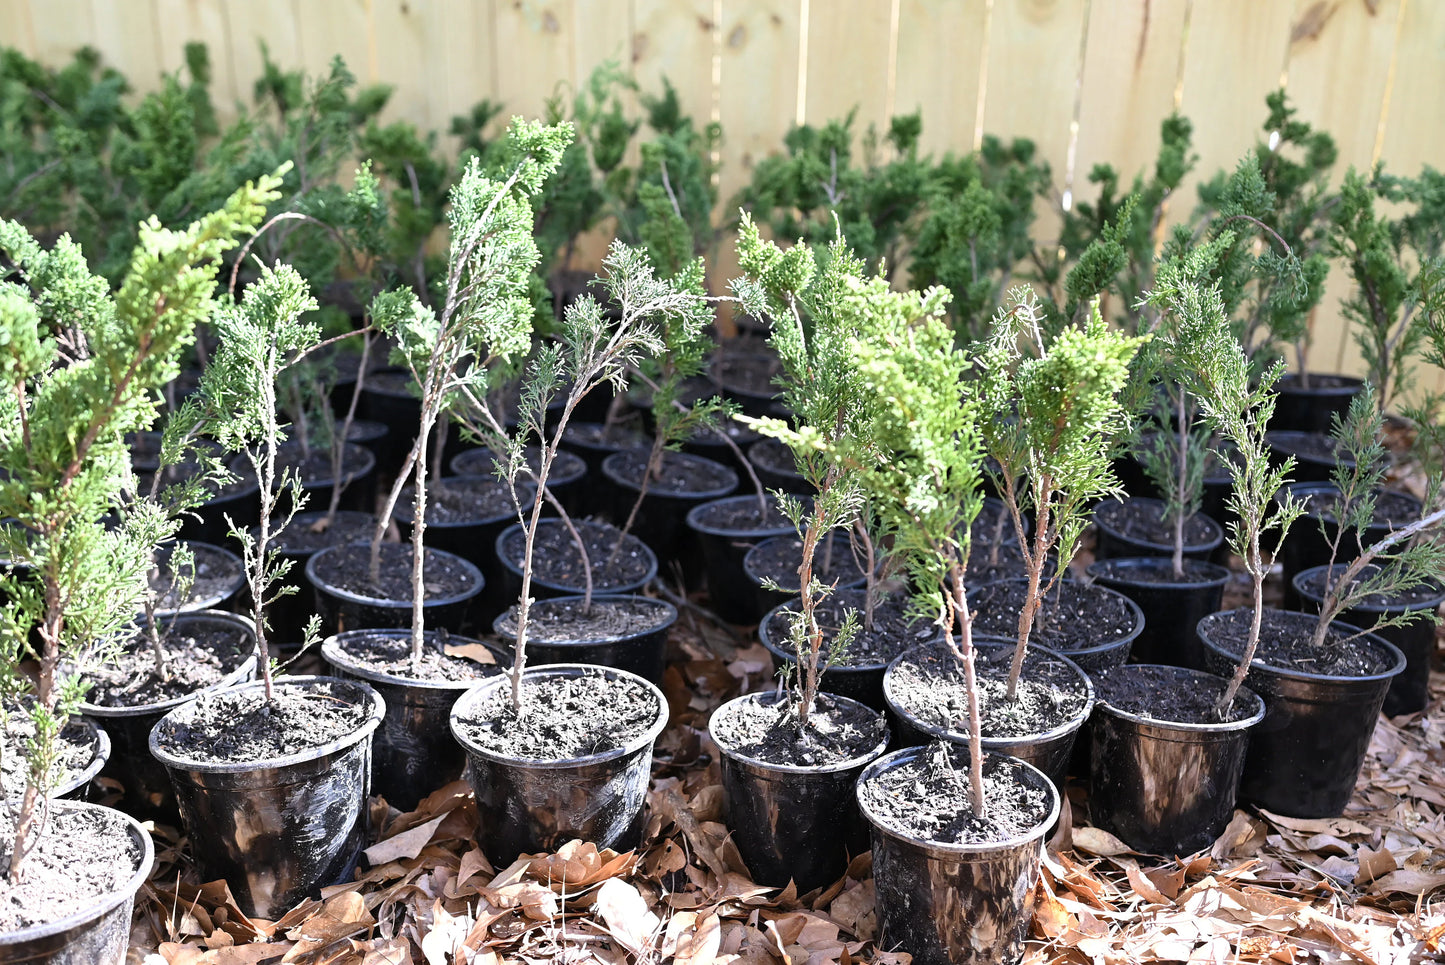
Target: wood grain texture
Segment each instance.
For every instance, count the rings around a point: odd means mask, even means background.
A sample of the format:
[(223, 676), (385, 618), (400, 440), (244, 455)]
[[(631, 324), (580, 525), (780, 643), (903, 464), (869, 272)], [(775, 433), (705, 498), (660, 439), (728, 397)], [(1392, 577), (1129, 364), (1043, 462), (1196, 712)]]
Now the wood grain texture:
[(812, 0), (807, 28), (808, 46), (805, 115), (806, 122), (819, 127), (856, 109), (853, 132), (860, 137), (872, 124), (882, 133), (887, 127), (887, 92), (889, 83), (891, 2), (887, 0)]
[(570, 91), (577, 81), (575, 66), (573, 0), (496, 0), (494, 25), (497, 63), (496, 92), (508, 115), (518, 114), (528, 117), (543, 117), (548, 99), (557, 95), (570, 100)]
[(967, 153), (973, 149), (973, 137), (977, 120), (979, 85), (988, 20), (986, 4), (972, 0), (903, 0), (900, 9), (894, 105), (895, 115), (921, 110), (923, 123), (920, 145), (922, 151), (939, 155), (946, 152)]
[(228, 39), (235, 80), (239, 95), (247, 105), (253, 105), (254, 83), (261, 76), (263, 60), (260, 45), (264, 42), (272, 60), (284, 69), (297, 67), (302, 62), (295, 0), (222, 0), (222, 11), (228, 25)]
[(206, 43), (212, 70), (211, 95), (219, 120), (224, 124), (236, 116), (240, 93), (237, 88), (231, 56), (229, 30), (221, 0), (154, 0), (158, 32), (157, 49), (161, 69), (168, 73), (184, 68), (184, 46), (190, 42)]

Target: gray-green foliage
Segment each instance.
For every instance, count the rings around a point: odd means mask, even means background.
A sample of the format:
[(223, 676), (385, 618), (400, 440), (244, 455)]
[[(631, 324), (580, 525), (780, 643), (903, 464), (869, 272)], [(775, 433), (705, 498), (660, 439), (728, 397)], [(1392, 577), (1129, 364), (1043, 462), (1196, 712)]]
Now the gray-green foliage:
[[(1074, 557), (1093, 502), (1119, 492), (1110, 464), (1116, 438), (1126, 427), (1126, 412), (1119, 400), (1133, 357), (1143, 339), (1108, 330), (1095, 303), (1084, 324), (1068, 324), (1052, 335), (1044, 329), (1044, 311), (1033, 291), (1020, 287), (1010, 292), (1011, 304), (998, 310), (992, 334), (980, 357), (983, 437), (986, 451), (993, 458), (995, 483), (1009, 511), (1029, 577), (1028, 595), (1019, 615), (1018, 640), (1009, 681), (1009, 696), (1015, 693), (1025, 649), (1045, 596)], [(1037, 518), (1032, 539), (1026, 536), (1022, 516), (1031, 509)], [(1044, 571), (1051, 553), (1057, 552), (1058, 569), (1044, 581)]]
[[(154, 218), (140, 226), (138, 245), (114, 297), (104, 279), (90, 273), (80, 249), (64, 236), (46, 252), (15, 222), (0, 222), (0, 248), (11, 267), (0, 286), (0, 366), (6, 386), (0, 406), (0, 462), (10, 470), (0, 486), (0, 515), (16, 521), (0, 535), (0, 549), (17, 565), (0, 578), (7, 601), (0, 613), (0, 684), (9, 698), (28, 696), (37, 734), (29, 747), (30, 779), (19, 811), (10, 871), (13, 878), (33, 840), (39, 798), (48, 786), (53, 740), (83, 694), (82, 674), (138, 611), (153, 547), (145, 542), (148, 530), (123, 513), (119, 527), (108, 529), (104, 519), (133, 487), (125, 434), (149, 428), (155, 419), (159, 388), (178, 374), (181, 356), (213, 309), (216, 261), (259, 222), (280, 181), (274, 176), (236, 190), (225, 206), (181, 230), (164, 229)], [(33, 684), (18, 669), (26, 655), (36, 658), (40, 670)], [(40, 644), (32, 650), (32, 629)]]

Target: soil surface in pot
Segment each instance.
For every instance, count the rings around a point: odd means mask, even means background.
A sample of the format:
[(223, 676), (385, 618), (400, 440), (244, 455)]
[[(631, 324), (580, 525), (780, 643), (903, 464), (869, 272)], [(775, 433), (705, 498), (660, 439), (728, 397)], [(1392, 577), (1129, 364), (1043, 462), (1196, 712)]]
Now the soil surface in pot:
[(1128, 567), (1115, 565), (1126, 561), (1120, 560), (1100, 560), (1090, 565), (1090, 573), (1147, 585), (1185, 585), (1209, 581), (1216, 578), (1218, 567), (1206, 561), (1184, 558), (1182, 562), (1183, 578), (1176, 578), (1171, 558), (1166, 557), (1140, 557), (1127, 559)]
[[(220, 483), (209, 481), (204, 488), (208, 500), (227, 498), (247, 492), (256, 488), (256, 478), (250, 466), (243, 462), (231, 468), (232, 478)], [(198, 462), (187, 460), (166, 467), (162, 472), (160, 484), (161, 489), (183, 483), (200, 473), (202, 468)], [(149, 493), (154, 473), (150, 471), (137, 471), (135, 474), (137, 493)]]
[[(317, 575), (330, 585), (355, 595), (373, 599), (392, 601), (410, 600), (412, 596), (411, 576), (412, 550), (410, 544), (382, 543), (380, 578), (375, 584), (369, 578), (369, 547), (363, 544), (350, 544), (327, 556), (318, 558)], [(473, 588), (474, 573), (455, 557), (424, 549), (423, 558), (424, 590), (427, 596), (442, 599), (454, 597)]]
[[(870, 631), (863, 626), (863, 608), (865, 589), (847, 589), (836, 591), (822, 602), (814, 612), (824, 634), (824, 649), (828, 647), (850, 610), (858, 610), (859, 629), (844, 654), (834, 663), (835, 667), (875, 666), (888, 663), (910, 648), (933, 638), (938, 632), (936, 625), (925, 620), (912, 620), (909, 616), (907, 599), (897, 594), (885, 598), (874, 606), (874, 627)], [(789, 611), (775, 612), (768, 625), (769, 639), (784, 652), (792, 652), (787, 640)]]
[[(754, 576), (775, 581), (784, 592), (800, 592), (799, 568), (802, 558), (802, 540), (794, 536), (772, 538), (760, 543), (749, 552), (747, 558), (749, 568)], [(825, 545), (820, 543), (815, 551), (813, 576), (823, 583), (844, 585), (862, 580), (865, 574), (847, 536), (835, 533), (832, 537), (832, 556), (825, 552)]]
[(254, 645), (252, 634), (242, 625), (219, 620), (173, 622), (164, 618), (158, 620), (159, 639), (165, 670), (159, 670), (152, 644), (143, 630), (135, 632), (105, 664), (86, 676), (92, 686), (86, 697), (87, 703), (103, 707), (133, 707), (166, 701), (185, 696), (217, 683), (251, 656)]
[[(1136, 498), (1123, 501), (1108, 500), (1100, 504), (1095, 511), (1095, 519), (1104, 523), (1123, 536), (1134, 541), (1172, 546), (1174, 538), (1174, 525), (1163, 518), (1165, 504), (1158, 500)], [(1185, 548), (1201, 546), (1212, 541), (1218, 532), (1217, 524), (1201, 513), (1196, 513), (1185, 520), (1183, 537)]]
[[(591, 520), (573, 521), (586, 546), (596, 594), (610, 589), (634, 584), (645, 577), (651, 565), (642, 542), (630, 535), (624, 538), (621, 550), (612, 558), (620, 531), (609, 524)], [(571, 535), (561, 521), (544, 519), (538, 525), (533, 561), (533, 577), (550, 584), (581, 587), (584, 582), (581, 557)], [(525, 553), (525, 535), (523, 529), (509, 531), (502, 545), (504, 555), (520, 568)]]
[[(1263, 613), (1260, 639), (1255, 656), (1256, 660), (1273, 667), (1305, 673), (1342, 677), (1369, 676), (1387, 671), (1393, 664), (1384, 648), (1366, 646), (1333, 627), (1328, 630), (1323, 645), (1317, 648), (1311, 642), (1318, 619), (1307, 615), (1267, 609)], [(1226, 652), (1236, 657), (1243, 654), (1248, 637), (1251, 612), (1245, 608), (1223, 612), (1209, 620), (1209, 632), (1212, 640)]]
[(858, 703), (837, 700), (830, 694), (821, 691), (816, 697), (805, 731), (798, 727), (797, 704), (790, 693), (784, 700), (770, 700), (771, 696), (732, 704), (727, 714), (713, 714), (708, 730), (742, 755), (768, 764), (805, 767), (839, 764), (856, 759), (876, 749), (885, 738), (887, 729), (884, 716)]
[[(1370, 524), (1378, 526), (1405, 525), (1417, 518), (1421, 507), (1418, 501), (1407, 494), (1389, 490), (1380, 490), (1375, 493), (1375, 503)], [(1332, 490), (1294, 493), (1304, 505), (1308, 515), (1334, 523), (1338, 522), (1337, 512), (1342, 494)]]
[[(1012, 738), (1044, 734), (1078, 717), (1089, 701), (1084, 680), (1072, 668), (1058, 660), (1030, 648), (1025, 654), (1023, 669), (1014, 700), (1007, 698), (1007, 681), (1013, 646), (976, 648), (975, 665), (983, 737)], [(894, 668), (889, 683), (894, 700), (927, 724), (959, 733), (967, 733), (968, 707), (963, 668), (951, 651), (940, 641), (906, 655)]]
[[(277, 536), (273, 536), (273, 546), (280, 552), (293, 554), (312, 553), (334, 546), (369, 541), (374, 527), (374, 518), (368, 514), (352, 511), (340, 511), (327, 523), (324, 513), (298, 514), (290, 525)], [(297, 574), (293, 569), (292, 576)]]
[(754, 444), (748, 450), (748, 457), (754, 465), (781, 476), (792, 476), (801, 478), (792, 450), (779, 440), (765, 437)]
[[(185, 569), (178, 581), (176, 572), (171, 567), (171, 552), (159, 554), (158, 565), (151, 572), (148, 579), (150, 591), (157, 597), (157, 610), (180, 610), (199, 602), (209, 600), (226, 593), (232, 589), (241, 571), (235, 557), (217, 548), (202, 544), (188, 544), (193, 558), (193, 566)], [(185, 580), (191, 581), (188, 588), (182, 586)]]
[[(625, 599), (621, 600), (593, 600), (590, 612), (584, 613), (581, 600), (543, 600), (534, 602), (529, 610), (528, 623), (528, 639), (537, 642), (602, 641), (623, 639), (653, 630), (670, 618), (667, 608), (642, 600)], [(517, 607), (512, 606), (498, 627), (502, 632), (515, 636)]]
[(213, 763), (244, 763), (288, 756), (328, 744), (355, 732), (370, 718), (370, 703), (358, 700), (354, 687), (327, 681), (291, 685), (282, 679), (275, 683), (272, 700), (267, 702), (260, 686), (239, 691), (229, 689), (202, 696), (187, 719), (164, 718), (156, 731), (161, 746), (172, 754), (193, 761)]
[[(32, 721), (25, 711), (12, 710), (8, 715), (0, 745), (0, 788), (11, 805), (19, 803), (24, 791), (29, 771), (25, 757), (27, 744), (35, 737), (35, 729)], [(55, 756), (50, 771), (52, 788), (57, 788), (79, 777), (94, 761), (97, 749), (96, 738), (90, 729), (77, 720), (72, 719), (61, 732), (55, 743)]]
[(1098, 697), (1117, 709), (1142, 717), (1167, 723), (1206, 724), (1244, 720), (1255, 711), (1255, 703), (1236, 697), (1222, 716), (1216, 710), (1216, 704), (1228, 684), (1221, 678), (1204, 679), (1196, 674), (1179, 673), (1167, 667), (1135, 664), (1111, 668), (1091, 676)]
[[(312, 484), (332, 481), (331, 455), (329, 448), (313, 447), (308, 456), (299, 445), (294, 442), (281, 445), (277, 455), (277, 470), (299, 474), (303, 484)], [(362, 471), (370, 460), (368, 450), (356, 443), (348, 443), (342, 452), (342, 477)], [(232, 470), (239, 472), (242, 466), (239, 462)]]
[[(76, 810), (62, 809), (52, 811), (39, 842), (24, 858), (23, 877), (19, 885), (6, 881), (0, 891), (0, 932), (11, 932), (32, 926), (54, 922), (83, 911), (129, 884), (142, 853), (131, 835), (128, 822), (118, 812), (89, 808)], [(0, 823), (0, 862), (8, 867), (13, 841), (13, 824), (8, 817)]]
[(983, 777), (986, 817), (975, 817), (970, 802), (967, 749), (952, 750), (937, 742), (915, 758), (859, 783), (859, 795), (870, 811), (881, 818), (890, 828), (911, 837), (946, 844), (977, 844), (1015, 839), (1032, 832), (1049, 816), (1050, 798), (1044, 787), (1026, 783), (1023, 763), (1001, 756), (986, 758)]
[(774, 396), (780, 391), (773, 381), (781, 374), (781, 362), (775, 355), (762, 353), (729, 353), (716, 359), (712, 367), (713, 378), (725, 388), (753, 396)]
[[(1062, 580), (1046, 596), (1033, 624), (1029, 641), (1064, 653), (1091, 648), (1121, 639), (1135, 630), (1136, 616), (1126, 599), (1074, 581)], [(1027, 591), (1027, 584), (1020, 582), (1006, 582), (982, 586), (972, 593), (969, 603), (979, 611), (973, 628), (976, 633), (1015, 638), (1018, 632), (1018, 619)]]
[[(495, 662), (486, 663), (450, 652), (445, 632), (426, 637), (419, 661), (413, 665), (410, 636), (356, 633), (339, 640), (340, 648), (345, 655), (363, 669), (415, 681), (461, 681), (480, 680), (501, 672)], [(457, 644), (467, 647), (468, 653), (483, 654), (492, 659), (490, 651), (474, 643), (468, 645), (459, 638)]]
[[(453, 476), (432, 480), (426, 488), (427, 497), (426, 520), (429, 525), (448, 525), (493, 520), (516, 515), (509, 486), (493, 476)], [(409, 522), (413, 519), (415, 492), (414, 484), (403, 488), (393, 513), (397, 519)], [(520, 494), (524, 508), (531, 503), (531, 490)]]
[[(496, 480), (497, 458), (489, 447), (478, 447), (459, 454), (451, 463), (458, 475), (491, 477)], [(549, 482), (558, 479), (568, 480), (585, 474), (586, 466), (581, 457), (560, 448), (555, 455), (549, 475)], [(527, 469), (519, 475), (519, 479), (534, 479), (541, 469), (541, 448), (535, 445), (527, 445), (523, 451), (523, 461)]]
[(622, 424), (580, 423), (569, 422), (563, 433), (563, 440), (594, 448), (614, 448), (618, 451), (628, 450), (648, 444), (648, 439), (634, 428)]
[(416, 383), (409, 373), (403, 370), (380, 370), (367, 375), (363, 391), (372, 391), (380, 394), (413, 398), (419, 403), (419, 397), (414, 390)]
[[(663, 451), (658, 472), (648, 485), (649, 493), (685, 495), (715, 491), (737, 481), (735, 475), (725, 467), (700, 457), (692, 457), (669, 451)], [(612, 459), (608, 466), (620, 480), (634, 487), (640, 487), (649, 454), (646, 450), (632, 449)]]
[(655, 726), (660, 709), (655, 693), (635, 680), (601, 673), (587, 673), (579, 675), (542, 674), (524, 677), (521, 685), (522, 712), (518, 716), (512, 708), (510, 686), (498, 686), (487, 700), (476, 703), (458, 722), (475, 743), (501, 755), (531, 760), (557, 760), (587, 757), (625, 746)]
[(725, 445), (718, 435), (726, 435), (739, 449), (744, 449), (761, 438), (759, 434), (744, 424), (731, 419), (723, 419), (714, 427), (701, 426), (694, 430), (688, 439), (689, 443), (705, 446), (713, 445), (720, 446)]
[[(1390, 594), (1372, 594), (1355, 603), (1355, 607), (1362, 606), (1373, 608), (1416, 608), (1439, 598), (1445, 589), (1438, 583), (1429, 583)], [(1326, 571), (1322, 568), (1303, 575), (1299, 582), (1305, 593), (1321, 599), (1325, 591)], [(1338, 564), (1334, 568), (1336, 580), (1340, 577), (1346, 567)], [(1376, 567), (1368, 566), (1362, 570), (1361, 578), (1368, 576)], [(1358, 578), (1353, 583), (1361, 582)]]
[[(777, 499), (770, 494), (765, 496), (766, 512), (760, 511), (757, 499), (740, 499), (703, 505), (692, 517), (699, 524), (707, 528), (735, 532), (763, 531), (790, 526), (791, 522), (783, 512)], [(797, 544), (800, 555), (801, 542)]]
[(1316, 461), (1344, 460), (1345, 453), (1341, 452), (1334, 438), (1330, 435), (1323, 433), (1299, 432), (1266, 432), (1266, 442), (1281, 452)]

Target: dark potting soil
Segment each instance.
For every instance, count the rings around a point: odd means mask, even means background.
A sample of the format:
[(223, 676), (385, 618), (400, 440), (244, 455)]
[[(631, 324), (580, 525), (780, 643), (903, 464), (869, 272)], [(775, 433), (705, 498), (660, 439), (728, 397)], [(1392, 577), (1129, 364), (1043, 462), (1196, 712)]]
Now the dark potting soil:
[[(288, 442), (280, 447), (277, 454), (277, 470), (299, 474), (302, 483), (307, 485), (332, 481), (331, 453), (328, 448), (313, 448), (308, 455), (297, 442)], [(347, 443), (342, 454), (342, 475), (360, 472), (369, 460), (369, 451), (359, 444)], [(244, 455), (232, 467), (233, 471), (240, 472), (245, 459)]]
[(776, 355), (763, 353), (749, 354), (728, 353), (716, 359), (712, 367), (713, 376), (719, 384), (728, 389), (754, 396), (774, 396), (779, 391), (774, 381), (781, 373), (781, 363)]
[[(707, 504), (701, 507), (693, 518), (699, 524), (708, 528), (741, 533), (774, 529), (791, 525), (776, 497), (769, 494), (764, 496), (766, 512), (760, 510), (757, 499), (739, 499)], [(797, 551), (801, 554), (801, 542)]]
[[(975, 671), (978, 684), (982, 735), (989, 738), (1013, 738), (1043, 734), (1079, 716), (1088, 702), (1085, 681), (1063, 662), (1032, 649), (1025, 652), (1023, 669), (1014, 700), (1007, 697), (1007, 680), (1014, 649), (1011, 645), (975, 648)], [(940, 641), (907, 654), (894, 668), (889, 682), (894, 701), (928, 724), (958, 733), (967, 733), (968, 707), (963, 668), (951, 651)]]
[[(1095, 519), (1129, 539), (1141, 542), (1173, 545), (1174, 525), (1164, 519), (1165, 504), (1160, 500), (1133, 498), (1122, 502), (1111, 500), (1101, 503), (1095, 511)], [(1210, 542), (1218, 533), (1217, 525), (1201, 513), (1196, 513), (1185, 520), (1183, 537), (1185, 547), (1199, 546)]]
[[(725, 467), (706, 459), (664, 450), (657, 472), (649, 484), (649, 493), (687, 495), (715, 491), (737, 481), (735, 475)], [(649, 454), (649, 450), (633, 449), (611, 459), (608, 465), (622, 482), (635, 490), (641, 485)]]
[[(541, 600), (532, 604), (528, 616), (528, 639), (538, 642), (609, 641), (632, 637), (655, 629), (670, 618), (667, 608), (644, 600), (594, 600), (589, 613), (584, 611), (582, 601), (564, 600)], [(498, 626), (499, 631), (515, 639), (517, 610), (515, 606), (508, 610), (504, 620)]]
[(622, 747), (645, 733), (656, 724), (661, 708), (654, 693), (635, 680), (590, 671), (580, 675), (543, 675), (523, 677), (521, 715), (514, 714), (509, 686), (498, 687), (489, 699), (470, 708), (457, 722), (474, 742), (496, 753), (529, 760), (553, 760), (586, 757)]
[(233, 763), (263, 761), (300, 753), (332, 742), (355, 732), (369, 717), (369, 705), (357, 701), (355, 688), (327, 681), (291, 685), (283, 679), (276, 682), (270, 703), (260, 687), (238, 691), (228, 689), (201, 695), (184, 719), (164, 718), (155, 733), (161, 746), (170, 753), (188, 760), (212, 763)]
[[(843, 623), (849, 610), (857, 610), (859, 629), (844, 654), (835, 662), (835, 666), (850, 667), (874, 666), (888, 663), (910, 648), (935, 637), (939, 632), (936, 625), (928, 621), (910, 619), (907, 600), (898, 595), (887, 597), (875, 604), (873, 629), (869, 630), (863, 627), (864, 589), (844, 589), (835, 591), (815, 611), (817, 619), (824, 632), (824, 648), (828, 646)], [(784, 652), (792, 652), (787, 636), (791, 609), (775, 612), (767, 626), (769, 639)]]
[[(14, 709), (6, 715), (5, 729), (0, 747), (0, 788), (8, 802), (18, 802), (23, 795), (29, 773), (25, 747), (36, 736), (33, 723), (26, 710)], [(62, 730), (55, 744), (55, 756), (50, 771), (52, 788), (61, 786), (74, 780), (92, 764), (97, 751), (97, 739), (91, 730), (73, 718)]]
[(241, 626), (215, 621), (188, 621), (173, 625), (170, 619), (159, 619), (160, 643), (164, 661), (164, 671), (158, 671), (154, 650), (144, 631), (136, 631), (109, 660), (86, 677), (93, 684), (86, 698), (87, 702), (100, 707), (134, 707), (161, 702), (185, 696), (215, 684), (243, 663), (253, 653), (253, 636)]
[[(122, 815), (106, 809), (56, 809), (50, 813), (40, 840), (24, 858), (22, 882), (0, 884), (0, 932), (10, 932), (60, 920), (79, 913), (126, 886), (135, 873), (142, 853)], [(14, 834), (12, 820), (7, 816), (0, 820), (0, 863), (8, 866)]]
[[(1391, 526), (1403, 527), (1419, 516), (1421, 506), (1418, 500), (1407, 494), (1389, 490), (1380, 490), (1375, 493), (1375, 503), (1371, 520), (1372, 525), (1384, 527)], [(1334, 490), (1312, 492), (1296, 493), (1309, 515), (1334, 523), (1339, 522), (1337, 513), (1341, 495)]]
[[(255, 489), (257, 485), (254, 473), (244, 458), (230, 469), (234, 478), (219, 484), (212, 482), (206, 486), (209, 500), (213, 500), (232, 497)], [(177, 485), (191, 478), (202, 470), (198, 462), (184, 461), (167, 467), (162, 471), (161, 488)], [(139, 493), (149, 493), (154, 473), (149, 471), (136, 471), (136, 487)]]
[(752, 445), (748, 450), (748, 458), (756, 466), (780, 476), (793, 476), (801, 478), (792, 450), (779, 440), (765, 437)]
[(1215, 566), (1207, 562), (1188, 558), (1182, 559), (1183, 578), (1176, 578), (1171, 558), (1165, 557), (1141, 557), (1128, 559), (1128, 567), (1118, 566), (1119, 560), (1100, 560), (1091, 565), (1089, 573), (1151, 585), (1178, 585), (1203, 582), (1214, 579)]
[(398, 370), (384, 370), (370, 373), (365, 380), (364, 391), (372, 391), (378, 394), (413, 398), (419, 402), (419, 397), (416, 393), (416, 384), (409, 372)]
[[(755, 577), (774, 581), (785, 592), (800, 592), (799, 566), (802, 560), (802, 540), (797, 537), (778, 537), (767, 539), (748, 552), (748, 564)], [(862, 580), (865, 575), (846, 535), (834, 533), (832, 537), (832, 552), (830, 556), (821, 542), (815, 552), (813, 576), (824, 584), (837, 584), (842, 586)]]
[(275, 537), (273, 545), (279, 552), (296, 554), (317, 552), (325, 548), (370, 540), (374, 525), (374, 518), (368, 514), (354, 511), (339, 511), (328, 523), (324, 512), (298, 514), (291, 523), (279, 536)]
[(182, 580), (190, 580), (190, 586), (184, 595), (180, 592), (182, 587), (170, 565), (171, 554), (166, 552), (156, 568), (149, 575), (149, 586), (151, 593), (157, 595), (157, 610), (182, 610), (199, 602), (213, 599), (230, 591), (241, 574), (239, 561), (230, 554), (205, 544), (189, 544), (194, 564), (181, 574)]
[(1216, 710), (1216, 705), (1227, 686), (1227, 681), (1217, 677), (1205, 678), (1163, 666), (1127, 664), (1097, 673), (1091, 677), (1099, 698), (1117, 709), (1149, 719), (1174, 723), (1203, 724), (1243, 720), (1255, 711), (1254, 703), (1236, 697), (1222, 717)]
[[(1354, 605), (1378, 609), (1415, 608), (1440, 598), (1445, 589), (1439, 582), (1426, 584), (1391, 594), (1370, 594)], [(1320, 569), (1301, 577), (1300, 584), (1308, 595), (1318, 598), (1324, 598), (1326, 570)], [(1378, 569), (1371, 565), (1362, 569), (1361, 578), (1366, 578)], [(1347, 566), (1337, 564), (1333, 569), (1336, 580), (1342, 575)], [(1354, 582), (1359, 583), (1359, 577)]]
[(569, 422), (563, 433), (563, 441), (570, 441), (592, 448), (609, 448), (621, 451), (647, 445), (648, 441), (644, 435), (630, 427), (618, 424), (609, 425), (601, 423), (577, 423)]
[[(608, 524), (592, 520), (579, 520), (573, 522), (586, 545), (595, 592), (631, 585), (644, 578), (651, 566), (643, 543), (629, 534), (624, 538), (621, 550), (613, 557), (620, 530)], [(533, 561), (533, 577), (555, 586), (583, 587), (584, 580), (581, 557), (569, 532), (560, 520), (544, 519), (538, 525)], [(519, 568), (525, 553), (525, 532), (521, 529), (509, 531), (502, 545), (503, 555)]]
[(914, 759), (859, 784), (858, 795), (867, 807), (895, 830), (913, 837), (946, 844), (975, 844), (1006, 841), (1027, 835), (1049, 817), (1050, 798), (1046, 789), (1025, 782), (1023, 763), (1005, 756), (986, 757), (983, 776), (986, 817), (980, 818), (973, 813), (969, 785), (967, 748), (935, 742)]
[(1266, 432), (1266, 443), (1281, 452), (1313, 461), (1345, 461), (1345, 454), (1339, 450), (1336, 442), (1332, 436), (1323, 433), (1295, 432), (1282, 433), (1276, 432)]
[[(428, 525), (449, 525), (486, 522), (516, 516), (516, 510), (509, 485), (492, 476), (453, 476), (430, 480), (426, 490), (427, 495), (426, 518)], [(398, 520), (411, 523), (414, 512), (415, 487), (410, 485), (403, 488), (393, 513)], [(531, 503), (531, 490), (519, 493), (524, 511)]]
[[(318, 559), (317, 576), (330, 585), (355, 595), (373, 599), (400, 601), (411, 599), (412, 548), (410, 544), (384, 543), (380, 546), (381, 560), (379, 580), (373, 584), (369, 576), (369, 547), (364, 544), (349, 545)], [(474, 573), (455, 557), (425, 549), (423, 555), (424, 592), (429, 597), (440, 599), (455, 597), (472, 589), (474, 585)]]
[(441, 632), (426, 639), (418, 662), (412, 663), (410, 636), (355, 634), (339, 640), (341, 651), (361, 668), (410, 680), (425, 681), (459, 681), (480, 680), (501, 673), (501, 667), (446, 652), (447, 634)]
[(1277, 384), (1279, 390), (1307, 391), (1353, 387), (1358, 387), (1358, 381), (1339, 375), (1308, 373), (1308, 387), (1299, 374), (1289, 373), (1282, 376)]
[[(1134, 631), (1136, 618), (1126, 599), (1079, 582), (1061, 579), (1045, 597), (1032, 626), (1030, 641), (1063, 653), (1091, 648), (1121, 639)], [(1018, 619), (1027, 591), (1027, 583), (1010, 581), (984, 585), (972, 593), (969, 603), (978, 609), (973, 632), (1012, 638), (1018, 633)]]
[(724, 445), (719, 435), (724, 435), (740, 448), (747, 448), (762, 437), (748, 426), (732, 419), (722, 419), (715, 427), (700, 426), (691, 435), (690, 442), (701, 446), (715, 445), (720, 446)]
[(855, 702), (844, 703), (821, 691), (815, 699), (806, 729), (799, 728), (798, 704), (789, 693), (779, 697), (773, 694), (757, 695), (754, 699), (732, 703), (726, 714), (714, 713), (708, 727), (715, 740), (742, 755), (768, 764), (806, 767), (847, 763), (876, 750), (888, 734), (883, 715)]
[[(1263, 613), (1260, 638), (1255, 657), (1257, 661), (1276, 668), (1337, 677), (1369, 676), (1383, 672), (1392, 665), (1387, 652), (1358, 639), (1350, 640), (1347, 634), (1332, 627), (1328, 630), (1323, 644), (1317, 648), (1311, 642), (1318, 618), (1310, 615), (1267, 609)], [(1232, 656), (1242, 655), (1248, 639), (1251, 611), (1240, 608), (1217, 615), (1209, 623), (1210, 638)]]
[[(495, 477), (497, 460), (491, 449), (486, 447), (479, 447), (462, 452), (453, 462), (453, 468), (459, 475), (486, 476)], [(578, 456), (560, 448), (555, 455), (549, 475), (549, 483), (555, 480), (570, 480), (581, 476), (586, 470), (585, 462)], [(541, 450), (539, 446), (530, 445), (523, 448), (523, 459), (528, 471), (521, 473), (520, 479), (534, 479), (541, 469)]]
[[(693, 376), (682, 381), (678, 388), (676, 396), (677, 401), (689, 407), (700, 401), (713, 398), (718, 394), (718, 386), (705, 376)], [(653, 408), (652, 392), (649, 387), (641, 383), (630, 384), (627, 394), (627, 401), (635, 407), (649, 409)]]

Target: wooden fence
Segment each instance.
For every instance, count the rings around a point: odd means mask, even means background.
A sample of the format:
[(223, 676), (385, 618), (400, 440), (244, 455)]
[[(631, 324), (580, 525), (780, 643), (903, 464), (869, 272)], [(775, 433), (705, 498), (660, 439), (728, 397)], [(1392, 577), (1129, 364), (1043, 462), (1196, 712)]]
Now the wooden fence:
[[(721, 194), (725, 198), (748, 178), (752, 161), (777, 148), (792, 123), (825, 121), (857, 107), (860, 128), (921, 107), (928, 151), (969, 151), (985, 133), (1033, 138), (1054, 170), (1061, 205), (1083, 190), (1092, 164), (1107, 159), (1128, 175), (1149, 165), (1157, 149), (1159, 121), (1177, 107), (1192, 119), (1202, 175), (1229, 166), (1260, 137), (1265, 93), (1284, 84), (1306, 120), (1330, 130), (1340, 142), (1340, 170), (1384, 160), (1393, 171), (1412, 173), (1423, 163), (1445, 166), (1445, 125), (1438, 99), (1445, 88), (1445, 0), (0, 0), (0, 42), (58, 64), (86, 43), (142, 86), (179, 67), (185, 41), (206, 40), (215, 66), (215, 96), (222, 108), (249, 99), (263, 40), (279, 63), (321, 71), (338, 52), (362, 80), (396, 85), (389, 113), (435, 130), (484, 96), (503, 101), (507, 113), (537, 114), (559, 84), (575, 84), (605, 59), (619, 59), (645, 90), (669, 77), (692, 115), (722, 123)], [(1314, 324), (1317, 368), (1358, 369), (1359, 359), (1335, 307), (1349, 285), (1337, 270)], [(1038, 227), (1044, 237), (1059, 222), (1046, 214)]]

